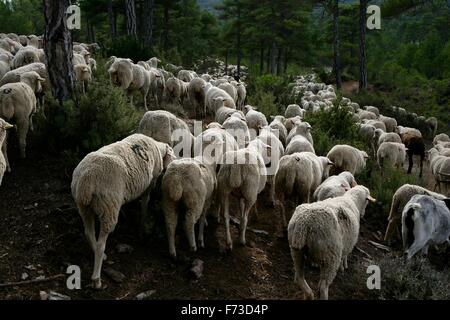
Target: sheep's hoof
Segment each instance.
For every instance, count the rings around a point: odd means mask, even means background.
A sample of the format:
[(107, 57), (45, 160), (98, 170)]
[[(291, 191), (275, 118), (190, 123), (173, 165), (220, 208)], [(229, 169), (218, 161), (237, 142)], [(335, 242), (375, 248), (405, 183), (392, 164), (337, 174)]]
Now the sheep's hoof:
[(197, 247), (195, 246), (194, 246), (190, 248), (191, 253), (192, 252), (196, 252), (197, 251)]
[(304, 299), (307, 300), (313, 300), (315, 299), (314, 294), (313, 292), (308, 292), (304, 294)]
[(201, 249), (204, 249), (205, 247), (204, 242), (203, 241), (199, 241), (198, 247)]
[(107, 256), (104, 252), (103, 257), (103, 261), (106, 261), (107, 260)]
[(246, 246), (246, 240), (240, 240), (239, 243), (241, 246)]
[(6, 168), (6, 172), (11, 173), (11, 168), (9, 166)]
[(92, 284), (93, 288), (98, 289), (96, 290), (100, 290), (104, 289), (102, 287), (102, 283), (100, 278), (96, 279), (92, 279)]

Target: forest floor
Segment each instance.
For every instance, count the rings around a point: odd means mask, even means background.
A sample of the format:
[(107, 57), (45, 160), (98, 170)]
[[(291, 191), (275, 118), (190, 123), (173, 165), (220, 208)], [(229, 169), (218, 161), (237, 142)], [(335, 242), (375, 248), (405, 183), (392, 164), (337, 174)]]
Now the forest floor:
[[(82, 272), (82, 290), (68, 290), (64, 279), (34, 284), (0, 287), (0, 299), (40, 299), (40, 292), (52, 290), (75, 299), (132, 299), (141, 292), (155, 289), (152, 299), (303, 299), (303, 295), (293, 281), (293, 267), (287, 240), (275, 237), (277, 214), (264, 203), (266, 198), (263, 193), (259, 199), (259, 215), (257, 220), (251, 218), (249, 228), (265, 231), (269, 234), (247, 232), (248, 246), (242, 247), (237, 244), (237, 227), (232, 225), (232, 234), (235, 244), (232, 253), (225, 250), (224, 227), (209, 219), (205, 235), (206, 248), (190, 254), (182, 228), (178, 231), (177, 248), (180, 258), (176, 263), (169, 258), (164, 223), (161, 212), (155, 209), (151, 212), (156, 216), (156, 231), (140, 240), (137, 235), (136, 212), (140, 209), (138, 201), (125, 206), (122, 210), (116, 230), (109, 237), (106, 250), (108, 258), (102, 270), (109, 268), (122, 273), (126, 278), (121, 282), (116, 282), (103, 272), (102, 277), (106, 289), (98, 291), (89, 287), (93, 263), (93, 255), (84, 236), (82, 223), (71, 196), (70, 187), (70, 174), (64, 174), (60, 159), (42, 154), (30, 143), (28, 160), (17, 159), (17, 149), (9, 153), (13, 171), (5, 176), (0, 192), (0, 283), (21, 281), (28, 276), (27, 280), (42, 276), (48, 277), (65, 272), (68, 265), (79, 265)], [(349, 257), (349, 269), (338, 274), (330, 289), (330, 299), (377, 299), (389, 296), (381, 290), (369, 290), (366, 285), (368, 266), (374, 264), (390, 253), (373, 245), (369, 241), (380, 243), (386, 227), (388, 212), (385, 219), (375, 219), (368, 215), (362, 219), (360, 236), (357, 247)], [(194, 280), (189, 270), (194, 259), (201, 259), (204, 263), (203, 277)], [(319, 269), (308, 266), (307, 281), (317, 293)], [(127, 244), (134, 249), (128, 253), (118, 253), (116, 247), (120, 244)], [(398, 243), (394, 255), (401, 256)], [(152, 200), (157, 202), (160, 195), (154, 194)], [(425, 175), (431, 175), (426, 168)]]

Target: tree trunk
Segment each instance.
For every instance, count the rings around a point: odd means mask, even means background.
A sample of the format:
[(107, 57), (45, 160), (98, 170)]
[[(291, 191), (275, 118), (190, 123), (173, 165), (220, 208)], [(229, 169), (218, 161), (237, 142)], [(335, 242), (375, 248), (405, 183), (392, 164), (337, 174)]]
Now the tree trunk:
[(113, 40), (117, 35), (116, 20), (116, 18), (113, 6), (113, 0), (108, 0), (108, 10), (109, 26), (110, 36)]
[(336, 85), (337, 89), (341, 89), (342, 85), (340, 65), (339, 38), (339, 0), (335, 0), (334, 2), (333, 15), (333, 38), (334, 56), (334, 60), (333, 67), (336, 81)]
[(241, 7), (239, 1), (237, 1), (237, 71), (236, 80), (239, 81), (241, 73)]
[(366, 16), (367, 0), (360, 0), (360, 19), (359, 23), (360, 35), (359, 39), (360, 59), (360, 66), (359, 89), (367, 89), (368, 82), (367, 79), (367, 68), (366, 47), (366, 43), (365, 39), (366, 31)]
[(136, 13), (135, 4), (135, 0), (125, 0), (125, 4), (126, 8), (125, 7), (126, 25), (126, 29), (127, 35), (136, 38), (137, 36)]
[(153, 18), (154, 0), (145, 0), (144, 5), (144, 42), (147, 46), (152, 47), (153, 43)]
[(169, 46), (169, 39), (170, 19), (170, 4), (171, 0), (165, 0), (164, 3), (164, 31), (163, 35), (164, 39), (164, 51), (167, 51)]
[(289, 52), (289, 48), (287, 48), (285, 49), (284, 64), (284, 73), (287, 73), (288, 66)]
[(53, 95), (62, 105), (62, 102), (72, 98), (75, 76), (72, 62), (73, 56), (73, 46), (71, 34), (67, 27), (67, 20), (68, 16), (66, 13), (67, 8), (71, 5), (69, 0), (44, 0), (44, 14), (45, 22), (44, 47), (46, 62), (46, 66), (52, 88)]
[(261, 41), (260, 54), (260, 75), (262, 75), (264, 71), (264, 51), (265, 53), (264, 46), (264, 41)]
[(228, 60), (229, 54), (229, 50), (227, 47), (226, 51), (225, 60), (225, 75), (228, 75)]
[(280, 76), (281, 74), (282, 67), (281, 66), (281, 62), (283, 50), (279, 49), (278, 52), (277, 60), (276, 65), (277, 65), (276, 69), (277, 73), (276, 71), (277, 76)]
[(266, 73), (270, 73), (271, 67), (271, 49), (269, 46), (267, 49), (266, 66)]
[(272, 74), (276, 74), (277, 72), (277, 64), (278, 48), (275, 42), (275, 40), (272, 44), (271, 57), (271, 72)]

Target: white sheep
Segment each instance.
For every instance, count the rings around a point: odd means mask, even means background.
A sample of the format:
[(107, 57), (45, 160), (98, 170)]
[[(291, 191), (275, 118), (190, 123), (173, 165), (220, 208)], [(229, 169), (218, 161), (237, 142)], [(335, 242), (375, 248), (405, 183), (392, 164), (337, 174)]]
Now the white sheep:
[(380, 144), (377, 153), (377, 161), (379, 168), (383, 168), (387, 161), (391, 166), (399, 168), (403, 167), (404, 163), (406, 159), (406, 148), (403, 143), (389, 142), (384, 142)]
[(188, 83), (195, 78), (196, 78), (194, 72), (189, 70), (180, 70), (177, 75), (177, 78), (185, 82), (189, 82)]
[(245, 105), (247, 97), (247, 92), (246, 87), (242, 82), (238, 82), (240, 83), (237, 83), (237, 87), (236, 87), (238, 95), (237, 102), (237, 106), (239, 110), (242, 110)]
[(252, 139), (255, 138), (255, 134), (257, 135), (259, 131), (260, 128), (268, 126), (268, 123), (266, 118), (264, 114), (256, 110), (256, 108), (249, 105), (245, 105), (243, 109), (248, 126), (251, 131), (251, 135)]
[(381, 129), (383, 132), (387, 132), (386, 129), (385, 123), (381, 121), (377, 120), (369, 120), (365, 119), (361, 121), (364, 124), (368, 124), (373, 126), (377, 129)]
[(173, 77), (168, 79), (167, 80), (165, 86), (166, 90), (166, 94), (167, 98), (171, 101), (175, 101), (180, 104), (182, 104), (185, 99), (187, 98), (188, 94), (188, 86), (189, 84), (177, 78)]
[[(0, 119), (0, 146), (2, 150), (2, 152), (0, 152), (0, 186), (1, 186), (4, 174), (7, 170), (8, 168), (7, 159), (4, 154), (4, 149), (6, 149), (7, 130), (13, 128), (13, 125), (10, 124), (1, 118)], [(3, 147), (5, 144), (5, 148)]]
[(398, 126), (398, 132), (400, 135), (401, 136), (405, 134), (409, 134), (422, 138), (422, 134), (418, 129), (414, 128), (406, 127), (402, 126)]
[(74, 66), (75, 76), (76, 76), (76, 80), (81, 86), (81, 90), (82, 94), (86, 94), (89, 85), (92, 81), (92, 71), (90, 67), (88, 65), (84, 64), (79, 64)]
[(364, 110), (360, 109), (362, 110), (358, 110), (358, 112), (356, 113), (360, 119), (360, 121), (367, 120), (375, 120), (379, 117), (376, 114), (370, 111)]
[(287, 134), (288, 134), (287, 130), (284, 124), (286, 120), (284, 116), (274, 116), (276, 117), (271, 116), (272, 121), (269, 125), (270, 129), (271, 127), (272, 132), (276, 133), (276, 134), (281, 142), (285, 145), (286, 145)]
[(214, 100), (220, 97), (224, 100), (224, 105), (229, 108), (234, 109), (236, 109), (236, 105), (233, 99), (227, 92), (222, 89), (215, 87), (208, 83), (204, 90), (206, 90), (205, 95), (206, 106), (208, 111), (214, 115), (217, 109), (218, 108), (214, 108)]
[(238, 100), (238, 92), (236, 88), (230, 83), (225, 83), (221, 84), (217, 87), (223, 90), (229, 94), (232, 99), (233, 99), (236, 104)]
[(194, 111), (194, 114), (197, 116), (200, 110), (200, 116), (206, 116), (207, 111), (206, 108), (206, 94), (205, 90), (206, 86), (206, 81), (201, 78), (195, 78), (189, 82), (187, 90), (189, 99)]
[(298, 116), (295, 117), (286, 119), (285, 122), (285, 126), (288, 133), (290, 133), (293, 128), (298, 124), (302, 122), (302, 118)]
[(163, 179), (161, 188), (163, 192), (162, 203), (166, 224), (167, 235), (169, 244), (169, 250), (171, 257), (176, 258), (175, 239), (175, 234), (179, 213), (179, 204), (183, 204), (184, 228), (191, 251), (195, 252), (197, 250), (194, 226), (200, 219), (199, 234), (199, 247), (204, 248), (203, 232), (206, 221), (206, 214), (214, 198), (217, 185), (216, 172), (216, 166), (214, 162), (211, 163), (204, 158), (200, 157), (192, 159), (184, 159), (174, 160), (168, 167)]
[(0, 79), (2, 79), (5, 74), (11, 70), (11, 59), (12, 55), (11, 54), (3, 53), (0, 52)]
[(379, 115), (379, 120), (383, 122), (384, 123), (386, 128), (386, 132), (392, 133), (397, 131), (397, 121), (395, 118), (389, 117), (383, 115)]
[(356, 186), (357, 183), (353, 175), (349, 171), (345, 171), (336, 176), (332, 176), (327, 179), (318, 187), (314, 193), (313, 198), (316, 201), (321, 201), (332, 198), (338, 197), (343, 195), (350, 189)]
[(450, 196), (450, 157), (440, 155), (439, 151), (435, 148), (428, 150), (429, 156), (430, 167), (436, 182), (435, 189), (439, 188), (439, 192), (447, 196)]
[(374, 140), (376, 144), (377, 148), (378, 147), (384, 142), (391, 142), (402, 143), (402, 139), (401, 138), (397, 133), (391, 132), (384, 132), (384, 131), (380, 129), (376, 129), (374, 133)]
[[(141, 134), (134, 134), (120, 141), (104, 147), (87, 155), (74, 170), (71, 185), (72, 195), (84, 224), (85, 234), (95, 256), (94, 268), (92, 278), (95, 288), (101, 288), (101, 271), (107, 239), (109, 234), (114, 231), (117, 223), (122, 205), (142, 197), (142, 206), (141, 219), (145, 217), (147, 212), (150, 193), (158, 177), (173, 159), (173, 154), (171, 149), (167, 144), (161, 143)], [(95, 229), (96, 218), (101, 222), (97, 240)], [(143, 220), (141, 221), (141, 227), (143, 227)]]
[[(245, 148), (250, 141), (250, 132), (247, 124), (244, 117), (244, 120), (239, 113), (234, 112), (233, 114), (224, 121), (222, 127), (229, 133), (234, 137), (240, 148)], [(234, 110), (233, 108), (229, 110)]]
[(378, 108), (373, 106), (366, 106), (363, 108), (367, 111), (371, 112), (375, 114), (377, 118), (379, 117), (380, 113)]
[(290, 104), (286, 109), (285, 114), (285, 118), (293, 118), (297, 116), (298, 116), (303, 119), (305, 115), (306, 111), (307, 110), (302, 109), (299, 105), (295, 104)]
[(290, 142), (295, 136), (300, 135), (304, 137), (310, 142), (313, 147), (314, 144), (313, 139), (311, 133), (312, 128), (310, 124), (307, 122), (302, 122), (300, 123), (296, 123), (293, 129), (290, 131), (286, 140), (286, 143), (289, 145)]
[(345, 171), (349, 171), (354, 175), (362, 172), (366, 165), (366, 160), (369, 158), (366, 152), (357, 149), (351, 146), (347, 145), (336, 145), (328, 152), (327, 156), (334, 164), (334, 170), (336, 174)]
[(450, 200), (446, 199), (442, 201), (426, 195), (414, 195), (406, 205), (402, 214), (402, 229), (403, 247), (409, 261), (420, 249), (425, 256), (428, 252), (428, 246), (431, 244), (440, 244), (445, 242), (450, 243), (450, 209), (449, 211)]
[(287, 225), (285, 205), (285, 200), (289, 198), (293, 198), (295, 205), (312, 202), (314, 192), (323, 181), (328, 178), (329, 170), (332, 163), (327, 157), (319, 157), (310, 152), (304, 152), (302, 153), (295, 153), (291, 155), (286, 155), (282, 157), (279, 164), (279, 168), (275, 177), (275, 191), (277, 204), (280, 210), (282, 222), (284, 227)]
[(88, 64), (91, 69), (91, 70), (94, 75), (97, 71), (97, 61), (93, 58), (89, 58), (89, 64)]
[(45, 64), (37, 62), (39, 63), (34, 63), (24, 66), (20, 68), (9, 71), (4, 76), (0, 81), (0, 86), (10, 83), (20, 82), (21, 74), (34, 71), (38, 73), (41, 78), (46, 79), (42, 84), (43, 90), (50, 90), (50, 84), (48, 74), (46, 69)]
[(389, 242), (393, 237), (397, 228), (400, 224), (402, 219), (402, 213), (405, 206), (410, 200), (414, 195), (428, 195), (433, 197), (439, 200), (443, 200), (446, 198), (443, 194), (436, 193), (417, 185), (406, 184), (397, 189), (393, 196), (392, 200), (389, 217), (388, 218), (388, 225), (385, 233), (384, 240)]
[(188, 126), (183, 120), (178, 118), (170, 112), (162, 110), (157, 110), (155, 111), (149, 111), (145, 113), (139, 124), (138, 132), (154, 139), (157, 141), (165, 143), (172, 147), (177, 157), (188, 156), (192, 155), (192, 149), (195, 137), (192, 135)]
[(443, 133), (436, 135), (433, 140), (433, 145), (437, 146), (436, 145), (442, 142), (450, 142), (450, 138), (447, 134)]
[[(25, 73), (21, 76), (21, 80), (28, 79), (20, 82), (6, 84), (0, 87), (0, 116), (8, 121), (14, 118), (17, 127), (19, 142), (20, 154), (21, 158), (26, 158), (26, 140), (29, 129), (33, 129), (31, 118), (36, 111), (36, 97), (32, 87), (27, 84), (30, 73)], [(7, 156), (5, 157), (9, 169), (9, 165)], [(38, 73), (34, 73), (35, 76), (39, 77)], [(36, 77), (37, 82), (39, 82)]]
[(115, 59), (108, 70), (112, 83), (126, 91), (131, 100), (131, 104), (133, 104), (133, 92), (138, 91), (143, 95), (145, 109), (148, 110), (147, 103), (147, 96), (150, 90), (151, 85), (155, 80), (156, 75), (153, 73), (147, 70), (141, 65), (135, 64), (128, 60), (124, 59)]
[(290, 141), (286, 148), (286, 155), (291, 155), (295, 153), (310, 152), (315, 154), (315, 150), (313, 146), (304, 136), (300, 135), (295, 135)]
[(376, 134), (376, 130), (380, 130), (382, 133), (382, 129), (376, 129), (373, 125), (369, 124), (363, 124), (365, 123), (361, 124), (359, 130), (359, 134), (363, 139), (366, 143), (370, 145), (373, 151), (374, 155), (375, 155), (375, 141), (377, 140), (375, 134)]
[(319, 286), (321, 299), (328, 299), (328, 290), (336, 275), (339, 268), (343, 269), (347, 268), (347, 257), (352, 251), (358, 240), (360, 225), (360, 220), (364, 215), (368, 201), (375, 201), (370, 196), (369, 190), (363, 186), (357, 186), (347, 191), (343, 196), (309, 204), (301, 204), (295, 211), (288, 225), (288, 239), (291, 250), (291, 254), (295, 269), (295, 281), (303, 291), (308, 299), (314, 299), (314, 293), (305, 280), (305, 258), (320, 266), (320, 277)]
[(239, 195), (238, 200), (240, 212), (239, 241), (241, 245), (246, 245), (246, 236), (245, 236), (248, 220), (248, 216), (251, 209), (255, 204), (259, 193), (263, 191), (267, 180), (265, 162), (264, 157), (270, 155), (270, 149), (259, 140), (255, 140), (250, 142), (247, 148), (234, 151), (229, 151), (224, 154), (222, 163), (217, 177), (218, 185), (218, 193), (226, 229), (226, 241), (228, 250), (232, 250), (233, 246), (230, 231), (230, 219), (229, 212), (230, 198), (231, 194), (237, 192)]

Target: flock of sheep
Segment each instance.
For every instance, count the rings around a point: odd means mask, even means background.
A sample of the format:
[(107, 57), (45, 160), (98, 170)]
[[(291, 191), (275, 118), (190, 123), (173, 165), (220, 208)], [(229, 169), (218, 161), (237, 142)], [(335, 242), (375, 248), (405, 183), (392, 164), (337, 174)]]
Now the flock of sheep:
[[(228, 76), (216, 78), (206, 74), (199, 77), (195, 72), (170, 65), (158, 69), (159, 60), (154, 58), (136, 63), (126, 58), (111, 57), (106, 65), (112, 84), (123, 89), (131, 100), (136, 90), (144, 97), (144, 107), (148, 110), (148, 97), (152, 99), (159, 110), (146, 112), (136, 133), (87, 155), (74, 170), (71, 186), (72, 194), (84, 224), (85, 234), (95, 256), (92, 278), (95, 288), (102, 288), (101, 273), (107, 238), (114, 231), (122, 205), (141, 198), (143, 219), (147, 214), (151, 191), (157, 186), (157, 179), (161, 177), (162, 201), (170, 255), (176, 259), (175, 233), (178, 219), (183, 221), (187, 240), (192, 251), (196, 251), (195, 226), (199, 221), (198, 246), (204, 248), (204, 230), (209, 216), (225, 223), (227, 249), (232, 250), (233, 244), (230, 229), (230, 207), (236, 203), (239, 219), (239, 243), (245, 245), (248, 219), (251, 209), (257, 214), (257, 199), (262, 190), (267, 190), (272, 207), (279, 215), (275, 217), (280, 236), (287, 235), (295, 270), (295, 281), (309, 299), (315, 296), (306, 281), (304, 269), (306, 259), (320, 267), (320, 298), (328, 299), (328, 290), (338, 271), (347, 267), (347, 259), (358, 239), (361, 219), (369, 202), (374, 200), (368, 188), (357, 184), (355, 175), (364, 171), (369, 154), (350, 145), (335, 145), (326, 156), (316, 155), (310, 124), (303, 121), (305, 113), (332, 109), (337, 99), (333, 86), (316, 82), (315, 76), (299, 76), (293, 84), (293, 97), (302, 94), (301, 105), (292, 104), (287, 107), (284, 115), (275, 115), (268, 121), (265, 115), (246, 103), (246, 85)], [(401, 223), (404, 247), (409, 259), (421, 249), (425, 254), (429, 244), (448, 241), (450, 234), (449, 186), (450, 180), (450, 138), (444, 134), (436, 135), (437, 123), (435, 118), (424, 119), (434, 138), (434, 147), (428, 152), (431, 170), (439, 187), (439, 194), (418, 186), (404, 185), (394, 195), (385, 238), (391, 240)], [(6, 131), (13, 126), (6, 121), (14, 120), (17, 126), (21, 155), (25, 157), (26, 139), (38, 102), (49, 86), (39, 38), (0, 34), (0, 121), (0, 140), (4, 157), (0, 155), (0, 184), (5, 170), (10, 170), (6, 154)], [(375, 106), (362, 107), (344, 97), (337, 106), (350, 112), (360, 127), (360, 134), (370, 145), (380, 167), (391, 166), (402, 167), (407, 154), (409, 158), (408, 174), (412, 170), (414, 154), (421, 156), (420, 175), (426, 154), (424, 140), (419, 130), (398, 125), (396, 118), (383, 116)], [(92, 57), (98, 45), (74, 44), (74, 67), (82, 92), (86, 92), (97, 64)], [(192, 118), (211, 116), (216, 120), (194, 133), (184, 120), (161, 108), (165, 101), (189, 104)], [(295, 203), (295, 212), (287, 212), (289, 200)], [(393, 107), (392, 112), (403, 113), (405, 109)], [(100, 222), (97, 236), (95, 226), (96, 218)]]

